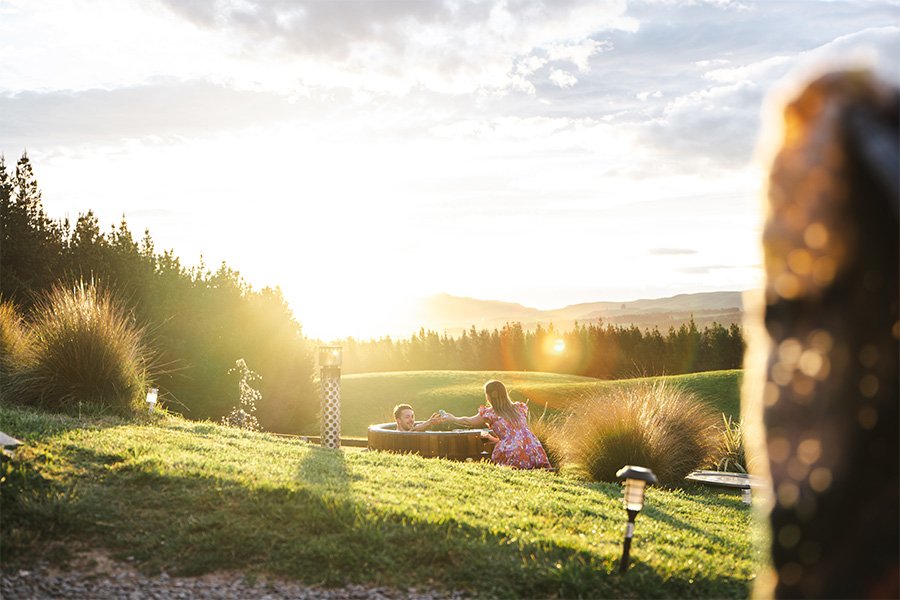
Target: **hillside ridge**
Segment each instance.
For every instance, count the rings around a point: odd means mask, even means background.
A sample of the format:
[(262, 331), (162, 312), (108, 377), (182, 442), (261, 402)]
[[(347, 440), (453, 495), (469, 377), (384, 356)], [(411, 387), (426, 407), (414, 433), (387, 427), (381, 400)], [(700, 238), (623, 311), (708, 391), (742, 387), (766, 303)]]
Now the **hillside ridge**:
[(628, 301), (602, 301), (573, 304), (553, 309), (540, 309), (517, 303), (497, 300), (487, 300), (441, 293), (427, 297), (421, 302), (419, 320), (430, 329), (452, 334), (457, 334), (473, 326), (477, 329), (490, 329), (501, 328), (508, 323), (521, 323), (525, 329), (534, 329), (539, 325), (546, 327), (552, 323), (556, 329), (568, 330), (576, 323), (602, 322), (617, 325), (666, 329), (672, 326), (676, 327), (692, 318), (701, 327), (715, 322), (728, 326), (743, 321), (743, 291), (717, 291), (712, 292), (684, 293), (662, 298), (645, 298)]

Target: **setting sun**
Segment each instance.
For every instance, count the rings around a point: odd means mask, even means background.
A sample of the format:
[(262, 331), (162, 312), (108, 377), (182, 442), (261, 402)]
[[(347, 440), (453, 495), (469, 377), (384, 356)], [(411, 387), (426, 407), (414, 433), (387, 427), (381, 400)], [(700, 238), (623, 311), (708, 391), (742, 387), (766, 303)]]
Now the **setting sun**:
[(553, 347), (553, 351), (556, 353), (562, 353), (565, 349), (566, 345), (563, 339), (557, 339), (554, 344)]

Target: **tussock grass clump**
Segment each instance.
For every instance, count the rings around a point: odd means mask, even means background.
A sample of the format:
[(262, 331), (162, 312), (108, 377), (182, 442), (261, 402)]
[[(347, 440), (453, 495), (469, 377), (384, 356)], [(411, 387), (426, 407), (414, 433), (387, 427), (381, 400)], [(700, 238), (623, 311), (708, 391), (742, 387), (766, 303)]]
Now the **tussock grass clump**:
[(148, 371), (152, 354), (142, 341), (144, 332), (108, 291), (101, 290), (94, 284), (80, 282), (71, 287), (58, 284), (37, 301), (33, 309), (31, 327), (33, 337), (32, 358), (22, 373), (22, 401), (52, 410), (69, 411), (80, 404), (120, 414), (127, 414), (141, 407), (148, 380)]
[(719, 433), (718, 442), (710, 465), (717, 470), (729, 472), (747, 473), (747, 462), (745, 453), (743, 420), (735, 421), (729, 416), (722, 414), (722, 424), (718, 429)]
[(539, 418), (529, 418), (529, 427), (538, 439), (546, 452), (549, 462), (553, 468), (560, 468), (566, 461), (567, 449), (567, 445), (563, 430), (555, 419), (547, 416), (545, 411)]
[(573, 461), (581, 465), (590, 477), (599, 481), (616, 481), (616, 471), (628, 464), (644, 466), (653, 470), (661, 484), (678, 484), (690, 472), (708, 463), (716, 444), (716, 413), (692, 393), (659, 380), (655, 382), (613, 389), (609, 394), (589, 398), (574, 410), (567, 419), (565, 429), (572, 440), (571, 455)]
[(18, 310), (11, 302), (3, 301), (0, 305), (0, 396), (5, 396), (14, 388), (19, 375), (29, 362), (31, 343), (30, 333)]

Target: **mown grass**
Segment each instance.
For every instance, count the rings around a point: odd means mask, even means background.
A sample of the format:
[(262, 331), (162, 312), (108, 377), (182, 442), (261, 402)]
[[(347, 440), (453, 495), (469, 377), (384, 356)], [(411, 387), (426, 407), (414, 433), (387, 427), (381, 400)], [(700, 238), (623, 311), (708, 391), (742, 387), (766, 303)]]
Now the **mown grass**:
[(6, 569), (26, 564), (54, 548), (103, 547), (120, 559), (131, 557), (143, 571), (188, 575), (228, 569), (254, 576), (274, 575), (327, 586), (351, 583), (466, 591), (477, 597), (746, 597), (759, 561), (750, 512), (737, 494), (707, 488), (649, 489), (647, 506), (638, 520), (629, 573), (617, 574), (625, 517), (617, 484), (585, 482), (560, 474), (514, 470), (485, 463), (467, 463), (355, 450), (326, 450), (294, 440), (169, 417), (138, 424), (114, 418), (90, 419), (44, 415), (28, 409), (0, 405), (0, 429), (28, 442), (17, 461), (24, 472), (4, 483), (2, 559)]
[(442, 408), (456, 415), (472, 415), (484, 401), (483, 384), (490, 379), (500, 379), (508, 386), (513, 400), (529, 401), (533, 415), (538, 417), (546, 405), (550, 413), (561, 411), (579, 402), (619, 388), (663, 381), (693, 393), (719, 411), (737, 420), (740, 416), (740, 390), (742, 370), (727, 370), (674, 376), (608, 381), (585, 377), (536, 372), (451, 371), (416, 371), (349, 375), (342, 378), (342, 435), (365, 437), (369, 424), (393, 421), (392, 410), (395, 405), (404, 402), (413, 405), (418, 419), (423, 419)]

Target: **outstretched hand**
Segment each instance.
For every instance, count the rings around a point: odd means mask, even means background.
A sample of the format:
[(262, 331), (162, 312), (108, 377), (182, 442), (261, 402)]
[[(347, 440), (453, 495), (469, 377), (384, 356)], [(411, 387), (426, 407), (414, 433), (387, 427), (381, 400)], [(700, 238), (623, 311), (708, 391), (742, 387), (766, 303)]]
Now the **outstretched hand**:
[(492, 431), (488, 430), (488, 431), (482, 433), (480, 437), (485, 444), (495, 445), (499, 442), (499, 438), (494, 435)]

